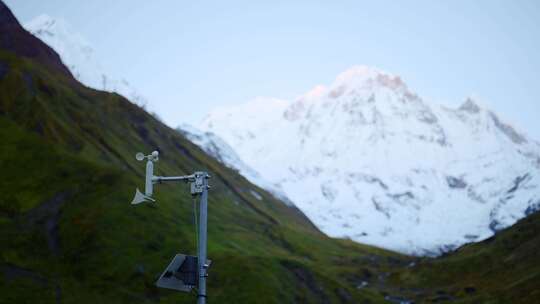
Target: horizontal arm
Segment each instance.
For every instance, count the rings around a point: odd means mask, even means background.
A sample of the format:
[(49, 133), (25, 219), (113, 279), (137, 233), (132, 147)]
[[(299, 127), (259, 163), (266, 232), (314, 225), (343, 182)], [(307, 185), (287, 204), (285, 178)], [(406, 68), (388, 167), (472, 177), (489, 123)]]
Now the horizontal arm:
[(196, 179), (194, 175), (187, 175), (185, 176), (175, 176), (169, 177), (157, 176), (153, 176), (152, 179), (153, 182), (157, 182), (174, 181), (188, 181)]

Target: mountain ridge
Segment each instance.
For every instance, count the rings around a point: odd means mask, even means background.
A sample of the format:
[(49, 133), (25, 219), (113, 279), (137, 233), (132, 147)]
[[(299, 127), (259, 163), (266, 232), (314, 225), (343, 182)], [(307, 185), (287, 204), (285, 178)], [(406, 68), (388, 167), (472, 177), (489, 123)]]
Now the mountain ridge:
[[(292, 102), (260, 98), (248, 103), (211, 112), (198, 127), (204, 132), (214, 133), (234, 148), (241, 160), (267, 180), (284, 190), (285, 194), (325, 232), (334, 237), (348, 237), (358, 241), (411, 254), (437, 254), (471, 241), (487, 238), (496, 230), (510, 225), (525, 215), (525, 210), (540, 199), (534, 191), (540, 184), (540, 178), (534, 169), (540, 165), (540, 145), (502, 120), (493, 112), (469, 98), (460, 106), (453, 109), (428, 102), (409, 89), (400, 77), (374, 68), (356, 66), (338, 75), (330, 86), (317, 86)], [(422, 230), (443, 232), (431, 216), (448, 225), (445, 234), (451, 231), (452, 237), (442, 237), (436, 233), (426, 237)], [(512, 197), (505, 194), (504, 188), (511, 189), (525, 174), (527, 179)], [(452, 222), (447, 224), (448, 214), (454, 214)], [(318, 195), (307, 190), (319, 187)], [(467, 222), (465, 230), (460, 227), (463, 220)], [(264, 114), (257, 110), (265, 107)]]
[(94, 89), (121, 94), (134, 103), (144, 107), (148, 105), (148, 100), (125, 79), (114, 76), (102, 66), (96, 57), (95, 51), (89, 42), (79, 33), (73, 30), (71, 26), (66, 20), (59, 18), (54, 18), (46, 14), (41, 14), (24, 24), (25, 29), (55, 50), (77, 80), (85, 85)]
[(0, 29), (3, 38), (0, 42), (0, 47), (3, 49), (10, 50), (28, 58), (33, 58), (41, 63), (61, 72), (68, 77), (72, 76), (70, 72), (62, 62), (59, 55), (40, 40), (30, 35), (24, 30), (18, 21), (6, 5), (2, 2), (0, 2)]

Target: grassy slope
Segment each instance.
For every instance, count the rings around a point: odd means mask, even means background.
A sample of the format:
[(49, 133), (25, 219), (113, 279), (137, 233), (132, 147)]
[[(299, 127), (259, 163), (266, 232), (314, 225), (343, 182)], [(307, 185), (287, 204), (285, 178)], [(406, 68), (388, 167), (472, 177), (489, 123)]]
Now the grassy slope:
[[(380, 302), (384, 297), (376, 290), (355, 288), (356, 273), (360, 270), (371, 273), (387, 272), (393, 263), (406, 263), (408, 258), (373, 248), (325, 237), (296, 209), (288, 207), (207, 156), (183, 137), (119, 95), (95, 91), (76, 84), (60, 73), (53, 73), (32, 61), (7, 52), (0, 52), (0, 63), (9, 69), (0, 78), (0, 181), (0, 240), (2, 247), (0, 264), (4, 274), (0, 279), (0, 300), (6, 303), (25, 302), (53, 303), (60, 299), (63, 303), (134, 302), (191, 303), (194, 296), (155, 289), (153, 282), (175, 253), (194, 253), (195, 237), (192, 222), (192, 204), (185, 185), (185, 192), (177, 185), (159, 185), (157, 189), (158, 207), (128, 205), (136, 186), (141, 186), (144, 164), (135, 161), (133, 155), (138, 151), (160, 150), (161, 158), (157, 166), (159, 174), (169, 175), (190, 173), (203, 168), (212, 173), (209, 214), (209, 257), (214, 261), (210, 271), (209, 288), (210, 300), (215, 303), (351, 302)], [(350, 266), (362, 261), (382, 261), (357, 269)], [(264, 196), (261, 202), (250, 194), (251, 189)]]
[(491, 238), (479, 243), (466, 245), (449, 255), (436, 259), (423, 259), (415, 266), (403, 271), (395, 272), (391, 278), (394, 284), (406, 289), (402, 292), (407, 298), (419, 300), (426, 299), (430, 300), (452, 298), (455, 303), (540, 303), (540, 213), (537, 212)]

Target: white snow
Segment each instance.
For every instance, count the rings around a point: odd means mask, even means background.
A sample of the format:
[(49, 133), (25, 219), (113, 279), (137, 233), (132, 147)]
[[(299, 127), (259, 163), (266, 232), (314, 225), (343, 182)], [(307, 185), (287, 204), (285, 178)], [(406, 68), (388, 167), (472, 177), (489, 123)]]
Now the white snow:
[[(261, 177), (260, 174), (248, 166), (238, 157), (233, 149), (229, 145), (216, 135), (210, 132), (203, 132), (196, 128), (188, 124), (184, 123), (177, 128), (185, 137), (203, 149), (208, 154), (214, 157), (220, 162), (230, 168), (238, 172), (252, 183), (266, 190), (285, 203), (292, 206), (292, 204), (279, 186), (268, 181)], [(262, 196), (252, 189), (250, 192), (257, 200), (263, 200)]]
[(59, 55), (64, 63), (78, 81), (89, 87), (100, 90), (117, 93), (127, 98), (140, 106), (146, 106), (147, 100), (123, 78), (116, 77), (102, 66), (96, 58), (95, 52), (88, 41), (78, 33), (72, 30), (71, 26), (64, 20), (59, 18), (53, 18), (43, 13), (24, 25), (25, 29), (54, 49)]
[(513, 224), (540, 203), (540, 145), (507, 124), (486, 108), (469, 99), (458, 109), (450, 109), (424, 100), (411, 91), (399, 77), (374, 68), (359, 66), (343, 71), (329, 87), (319, 86), (293, 101), (259, 97), (248, 103), (212, 111), (200, 125), (199, 139), (193, 140), (207, 151), (213, 140), (228, 148), (213, 152), (217, 158), (235, 155), (235, 161), (224, 161), (239, 170), (247, 176), (254, 175), (281, 189), (321, 230), (331, 236), (351, 238), (356, 241), (412, 254), (435, 255), (471, 241), (478, 241), (490, 237), (496, 231)]

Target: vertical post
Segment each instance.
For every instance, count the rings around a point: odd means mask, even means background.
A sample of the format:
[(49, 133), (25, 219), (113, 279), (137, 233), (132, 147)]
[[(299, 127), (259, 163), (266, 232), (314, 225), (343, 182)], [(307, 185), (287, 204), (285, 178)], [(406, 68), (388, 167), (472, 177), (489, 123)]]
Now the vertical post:
[(201, 197), (200, 204), (199, 236), (198, 253), (198, 270), (199, 275), (198, 296), (198, 304), (206, 304), (206, 289), (207, 267), (208, 269), (207, 260), (207, 212), (208, 184), (208, 175), (204, 171), (202, 178), (203, 180)]
[(146, 166), (145, 186), (145, 195), (149, 197), (152, 197), (153, 193), (153, 180), (152, 182), (153, 174), (153, 169), (154, 165), (153, 164), (153, 160), (149, 159), (148, 160)]

